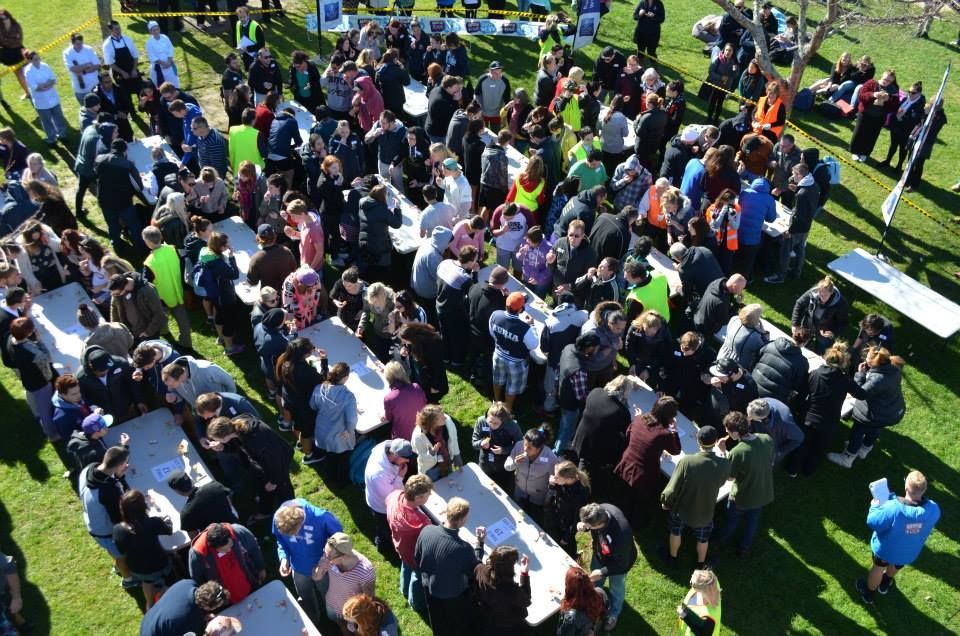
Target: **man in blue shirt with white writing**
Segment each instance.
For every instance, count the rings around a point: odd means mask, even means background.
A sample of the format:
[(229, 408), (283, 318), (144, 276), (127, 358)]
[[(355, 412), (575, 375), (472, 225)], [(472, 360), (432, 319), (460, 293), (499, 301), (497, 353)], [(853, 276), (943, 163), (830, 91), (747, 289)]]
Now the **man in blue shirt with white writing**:
[(857, 579), (856, 586), (864, 603), (873, 604), (874, 591), (884, 595), (895, 585), (894, 578), (899, 570), (916, 559), (941, 515), (939, 505), (924, 496), (927, 488), (927, 478), (920, 471), (911, 471), (905, 479), (905, 495), (901, 498), (891, 493), (887, 501), (872, 500), (866, 523), (873, 531), (871, 546), (873, 554), (873, 564), (866, 579)]

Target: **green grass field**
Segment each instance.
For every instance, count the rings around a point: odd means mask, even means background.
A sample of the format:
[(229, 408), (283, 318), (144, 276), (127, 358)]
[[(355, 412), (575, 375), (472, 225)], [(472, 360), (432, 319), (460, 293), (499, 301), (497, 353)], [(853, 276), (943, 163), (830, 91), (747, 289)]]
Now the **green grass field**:
[[(777, 474), (777, 501), (765, 511), (762, 533), (749, 560), (736, 560), (731, 551), (719, 551), (718, 574), (724, 589), (724, 629), (735, 634), (945, 634), (960, 631), (960, 549), (955, 511), (960, 507), (960, 444), (955, 439), (958, 376), (956, 340), (946, 343), (854, 290), (842, 288), (852, 298), (855, 321), (868, 311), (884, 311), (896, 321), (899, 350), (908, 360), (904, 384), (909, 413), (900, 425), (883, 433), (879, 450), (848, 472), (827, 464), (810, 480), (792, 480)], [(84, 532), (80, 507), (55, 449), (45, 443), (24, 402), (18, 380), (4, 368), (0, 407), (6, 413), (0, 459), (0, 550), (16, 556), (25, 575), (25, 611), (37, 634), (118, 636), (136, 633), (139, 617), (138, 598), (123, 594), (104, 554)], [(884, 251), (898, 268), (949, 297), (960, 300), (958, 282), (960, 235), (950, 223), (958, 198), (945, 189), (957, 180), (960, 138), (960, 93), (954, 80), (946, 92), (947, 124), (927, 166), (926, 184), (909, 197), (948, 228), (902, 204)], [(915, 468), (924, 472), (945, 515), (920, 559), (898, 578), (899, 589), (867, 609), (859, 603), (852, 584), (870, 562), (865, 519), (868, 502), (867, 482), (886, 475), (898, 489), (904, 474)], [(814, 226), (803, 280), (772, 288), (759, 283), (748, 291), (768, 307), (768, 318), (786, 327), (794, 299), (825, 272), (825, 263), (857, 246), (875, 249), (882, 225), (879, 209), (887, 191), (845, 165), (825, 216)], [(829, 38), (804, 79), (805, 85), (824, 75), (841, 51), (872, 55), (879, 69), (895, 67), (901, 86), (923, 79), (928, 96), (935, 90), (946, 64), (955, 57), (956, 24), (936, 23), (928, 40), (915, 40), (909, 27), (855, 27)], [(677, 633), (675, 609), (694, 561), (690, 541), (683, 547), (681, 572), (665, 572), (656, 560), (655, 545), (666, 535), (664, 520), (658, 516), (636, 534), (642, 555), (631, 573), (619, 634)], [(404, 634), (428, 634), (428, 626), (399, 598), (397, 570), (380, 560), (363, 531), (371, 531), (360, 492), (332, 492), (312, 470), (302, 469), (294, 477), (298, 494), (332, 510), (356, 538), (357, 548), (378, 563), (378, 592), (398, 612)], [(190, 30), (174, 37), (183, 81), (220, 128), (226, 124), (216, 91), (227, 39)], [(702, 16), (719, 10), (710, 0), (670, 3), (659, 55), (673, 66), (689, 70), (688, 93), (694, 93), (707, 68), (700, 42), (690, 36), (691, 25)], [(24, 23), (27, 47), (38, 48), (95, 15), (95, 3), (54, 0), (40, 5), (24, 0), (11, 0), (6, 7)], [(20, 95), (13, 76), (2, 79), (10, 110), (0, 109), (0, 125), (10, 125), (31, 148), (41, 149), (69, 192), (75, 183), (69, 169), (78, 133), (73, 133), (68, 149), (45, 150), (34, 109)], [(514, 85), (532, 85), (537, 45), (520, 39), (471, 39), (471, 63), (476, 72), (498, 58)], [(211, 333), (195, 321), (196, 349), (231, 371), (243, 391), (271, 413), (253, 353), (226, 360)], [(291, 19), (275, 21), (267, 39), (284, 68), (293, 49), (316, 50), (317, 40), (304, 32), (304, 5), (288, 0)], [(598, 42), (577, 54), (578, 63), (587, 68), (607, 43), (631, 51), (632, 3), (618, 2), (602, 24)], [(827, 145), (827, 153), (845, 159), (852, 124), (797, 114), (794, 123)], [(461, 440), (470, 434), (467, 426), (485, 407), (487, 398), (453, 375), (452, 387), (443, 404), (462, 425)], [(44, 55), (60, 77), (60, 92), (69, 122), (76, 127), (77, 111), (60, 58), (63, 43)], [(898, 176), (867, 163), (862, 170), (891, 187)], [(144, 21), (120, 19), (143, 50)], [(703, 121), (703, 105), (692, 96), (687, 121)], [(101, 41), (97, 27), (85, 30), (88, 44)], [(535, 423), (523, 404), (520, 419), (523, 427)], [(884, 133), (874, 156), (884, 156), (888, 141)], [(795, 14), (796, 2), (777, 3)], [(552, 620), (537, 633), (554, 633)], [(867, 12), (879, 0), (867, 0)], [(327, 52), (333, 39), (324, 37)]]

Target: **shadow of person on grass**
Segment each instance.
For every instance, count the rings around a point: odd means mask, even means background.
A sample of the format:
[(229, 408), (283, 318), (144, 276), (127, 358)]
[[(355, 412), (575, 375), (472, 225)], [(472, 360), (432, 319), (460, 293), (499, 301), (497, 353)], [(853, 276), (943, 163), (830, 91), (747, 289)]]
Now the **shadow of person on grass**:
[(0, 463), (13, 467), (22, 464), (32, 479), (38, 482), (45, 483), (50, 477), (49, 469), (39, 456), (39, 452), (48, 441), (42, 432), (39, 423), (30, 411), (24, 399), (22, 386), (16, 380), (4, 384), (4, 390), (0, 397), (0, 403), (7, 407), (9, 422), (18, 422), (18, 426), (9, 427), (8, 431), (0, 448)]
[(14, 559), (19, 577), (23, 602), (23, 608), (20, 614), (27, 622), (33, 634), (51, 634), (50, 609), (40, 589), (29, 578), (29, 564), (20, 548), (12, 539), (12, 520), (2, 500), (0, 500), (0, 552)]

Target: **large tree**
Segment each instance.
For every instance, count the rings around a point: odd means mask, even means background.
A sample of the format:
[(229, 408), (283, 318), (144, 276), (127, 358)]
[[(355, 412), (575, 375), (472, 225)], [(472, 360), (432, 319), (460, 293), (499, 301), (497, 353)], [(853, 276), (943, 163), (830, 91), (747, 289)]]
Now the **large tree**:
[(787, 82), (787, 90), (782, 92), (783, 101), (789, 113), (806, 68), (816, 55), (833, 26), (841, 16), (841, 0), (826, 0), (826, 13), (810, 35), (807, 16), (810, 0), (799, 0), (798, 23), (798, 46), (794, 52), (788, 77), (784, 77), (772, 62), (766, 33), (760, 21), (762, 0), (754, 0), (753, 20), (748, 19), (730, 0), (713, 0), (744, 28), (750, 32), (756, 45), (757, 57), (762, 70), (767, 76)]

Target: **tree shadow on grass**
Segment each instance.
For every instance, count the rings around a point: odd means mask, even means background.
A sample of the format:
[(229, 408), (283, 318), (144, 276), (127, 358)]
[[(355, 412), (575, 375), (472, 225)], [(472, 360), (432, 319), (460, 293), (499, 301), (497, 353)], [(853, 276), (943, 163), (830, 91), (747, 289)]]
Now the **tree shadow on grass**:
[(12, 539), (12, 520), (5, 505), (0, 499), (0, 551), (14, 559), (16, 563), (21, 585), (21, 595), (23, 599), (23, 610), (21, 614), (28, 622), (34, 634), (51, 634), (50, 608), (40, 588), (31, 581), (29, 575), (29, 563), (20, 548)]

